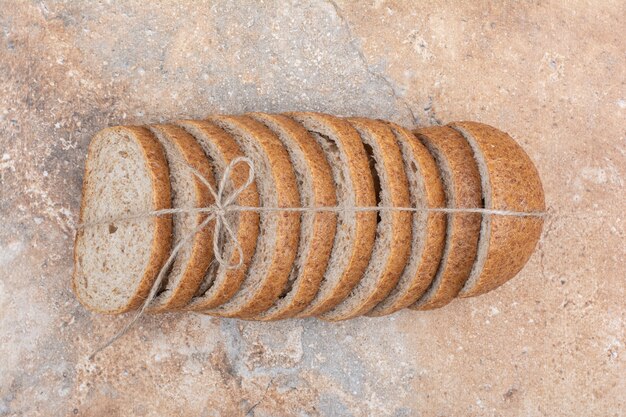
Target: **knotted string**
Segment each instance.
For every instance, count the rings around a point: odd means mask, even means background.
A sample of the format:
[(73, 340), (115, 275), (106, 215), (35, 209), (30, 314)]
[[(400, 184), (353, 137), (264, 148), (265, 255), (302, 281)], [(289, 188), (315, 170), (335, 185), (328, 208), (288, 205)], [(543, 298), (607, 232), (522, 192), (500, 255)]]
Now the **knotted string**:
[[(233, 227), (226, 216), (230, 213), (247, 211), (259, 213), (276, 212), (293, 212), (306, 213), (329, 212), (337, 213), (342, 212), (370, 212), (391, 211), (449, 213), (454, 213), (509, 216), (516, 217), (545, 217), (547, 213), (543, 211), (522, 212), (516, 211), (479, 208), (423, 207), (408, 207), (386, 206), (365, 207), (333, 206), (307, 207), (270, 207), (240, 206), (234, 203), (242, 192), (246, 190), (255, 180), (255, 171), (253, 162), (248, 157), (236, 157), (226, 167), (220, 179), (217, 189), (197, 170), (184, 161), (175, 159), (175, 161), (181, 163), (202, 182), (213, 198), (214, 203), (206, 207), (199, 207), (155, 210), (126, 216), (122, 216), (91, 222), (82, 223), (77, 226), (78, 230), (90, 227), (116, 222), (142, 219), (173, 214), (184, 214), (189, 215), (201, 213), (208, 213), (207, 217), (195, 228), (180, 239), (172, 249), (169, 256), (160, 270), (148, 294), (138, 311), (130, 321), (125, 325), (111, 338), (88, 357), (91, 361), (96, 354), (111, 345), (125, 334), (138, 320), (143, 315), (150, 304), (155, 298), (168, 271), (180, 251), (195, 235), (206, 227), (211, 221), (215, 219), (215, 229), (213, 235), (213, 249), (215, 261), (222, 266), (229, 269), (236, 269), (243, 266), (243, 250)], [(244, 183), (237, 187), (229, 194), (225, 195), (228, 181), (235, 167), (240, 164), (248, 165), (248, 178)], [(229, 240), (237, 252), (238, 261), (234, 264), (224, 258), (223, 249), (219, 239), (223, 229), (226, 233)]]

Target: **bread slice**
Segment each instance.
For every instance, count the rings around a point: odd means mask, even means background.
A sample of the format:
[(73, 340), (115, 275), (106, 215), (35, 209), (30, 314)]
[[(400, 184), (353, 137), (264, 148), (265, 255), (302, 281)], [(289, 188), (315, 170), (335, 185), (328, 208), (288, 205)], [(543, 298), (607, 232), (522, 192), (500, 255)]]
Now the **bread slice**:
[[(206, 312), (217, 316), (246, 318), (251, 317), (270, 308), (285, 290), (297, 251), (300, 232), (300, 214), (296, 212), (276, 212), (261, 212), (260, 238), (246, 277), (240, 289), (228, 302)], [(299, 207), (300, 199), (295, 174), (287, 151), (275, 134), (262, 124), (247, 116), (211, 116), (209, 120), (228, 132), (253, 162), (256, 173), (256, 183), (259, 190), (261, 205), (265, 207)]]
[[(207, 187), (189, 168), (193, 168), (200, 174), (215, 188), (215, 183), (209, 162), (201, 148), (191, 135), (179, 127), (171, 125), (152, 125), (150, 129), (164, 149), (169, 168), (172, 204), (172, 208), (206, 207), (214, 203), (213, 197)], [(161, 290), (150, 304), (147, 311), (153, 313), (176, 310), (185, 306), (195, 294), (213, 257), (213, 248), (212, 241), (215, 222), (211, 221), (208, 225), (194, 235), (179, 251), (161, 285)], [(179, 213), (173, 215), (173, 233), (174, 245), (193, 232), (206, 218), (206, 214), (193, 214)]]
[[(348, 297), (330, 311), (321, 315), (322, 319), (335, 321), (349, 319), (366, 313), (390, 293), (396, 285), (408, 260), (411, 243), (412, 216), (410, 211), (398, 211), (384, 210), (378, 212), (378, 221), (376, 238), (369, 263), (360, 281), (353, 289)], [(365, 118), (349, 118), (348, 121), (359, 133), (370, 161), (370, 169), (378, 196), (378, 205), (386, 207), (410, 207), (410, 201), (407, 177), (400, 150), (396, 143), (394, 134), (386, 123)]]
[[(486, 209), (502, 210), (517, 212), (545, 212), (545, 205), (543, 188), (536, 168), (524, 150), (506, 133), (487, 125), (474, 122), (456, 122), (449, 125), (462, 135), (472, 149), (481, 174), (482, 184), (482, 194)], [(478, 254), (469, 278), (459, 295), (465, 298), (485, 293), (503, 284), (517, 274), (531, 256), (540, 237), (543, 225), (543, 216), (521, 217), (498, 215), (484, 215), (482, 221)]]
[[(228, 301), (239, 289), (245, 277), (256, 248), (259, 231), (259, 214), (252, 211), (233, 211), (227, 214), (227, 219), (235, 232), (243, 254), (242, 266), (238, 268), (229, 268), (214, 261), (210, 266), (205, 275), (200, 287), (186, 309), (196, 311), (200, 311), (217, 307)], [(195, 138), (210, 161), (214, 171), (215, 179), (221, 180), (227, 167), (233, 160), (244, 156), (243, 152), (231, 135), (217, 126), (207, 121), (187, 120), (175, 122)], [(226, 184), (225, 195), (229, 195), (236, 188), (242, 187), (247, 181), (249, 174), (249, 167), (244, 164), (237, 164), (233, 168)], [(237, 264), (239, 260), (239, 255), (232, 240), (227, 235), (226, 231), (222, 228), (219, 238), (223, 252), (223, 258), (230, 264)], [(253, 182), (239, 194), (235, 203), (241, 206), (258, 207), (260, 202), (256, 184)]]
[[(311, 212), (301, 214), (301, 228), (299, 248), (287, 285), (280, 297), (270, 309), (255, 316), (256, 320), (276, 320), (290, 317), (304, 309), (315, 296), (318, 290), (329, 260), (336, 228), (336, 214), (331, 212)], [(304, 207), (336, 207), (335, 190), (331, 170), (322, 149), (299, 123), (283, 115), (273, 115), (261, 113), (254, 113), (248, 115), (272, 130), (288, 151), (297, 178), (300, 197), (300, 204)]]
[(425, 210), (413, 212), (412, 219), (411, 256), (396, 286), (383, 301), (379, 303), (366, 315), (371, 316), (380, 316), (390, 314), (406, 307), (417, 301), (429, 287), (436, 273), (442, 257), (445, 242), (446, 226), (446, 214), (439, 212), (427, 212), (426, 209), (446, 207), (446, 199), (441, 177), (433, 157), (415, 136), (408, 130), (393, 123), (389, 123), (402, 154), (404, 167), (409, 183), (411, 207)]
[[(147, 128), (129, 126), (108, 128), (96, 133), (90, 144), (86, 162), (79, 222), (88, 226), (77, 231), (74, 249), (74, 267), (72, 286), (79, 301), (87, 308), (102, 313), (121, 313), (137, 308), (147, 296), (170, 251), (172, 223), (170, 216), (146, 216), (142, 218), (129, 220), (113, 220), (120, 217), (140, 214), (171, 207), (170, 187), (167, 162), (162, 147)], [(109, 223), (99, 224), (107, 219), (112, 219)]]
[[(370, 207), (376, 205), (375, 189), (369, 166), (367, 154), (357, 131), (346, 121), (333, 116), (319, 113), (289, 113), (288, 115), (303, 125), (309, 132), (311, 136), (323, 149), (330, 165), (336, 189), (337, 202), (340, 207)], [(318, 315), (330, 310), (346, 298), (359, 281), (369, 262), (376, 234), (376, 212), (362, 212), (344, 211), (337, 213), (337, 229), (329, 262), (318, 292), (312, 302), (296, 317), (309, 317)]]
[[(449, 303), (459, 292), (468, 278), (476, 256), (482, 215), (475, 213), (450, 213), (448, 217), (444, 252), (438, 270), (430, 287), (411, 308), (421, 310), (439, 308)], [(447, 206), (453, 208), (482, 208), (480, 175), (470, 147), (460, 134), (450, 127), (434, 127), (418, 129), (414, 132), (431, 153), (438, 164), (446, 193)]]

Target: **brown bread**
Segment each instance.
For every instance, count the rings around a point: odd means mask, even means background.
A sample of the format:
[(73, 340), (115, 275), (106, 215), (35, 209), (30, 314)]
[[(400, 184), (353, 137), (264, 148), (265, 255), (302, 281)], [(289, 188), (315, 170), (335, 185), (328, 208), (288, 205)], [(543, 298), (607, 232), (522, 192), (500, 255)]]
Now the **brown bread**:
[[(543, 188), (536, 168), (526, 153), (508, 134), (485, 124), (474, 122), (456, 122), (449, 125), (462, 134), (473, 150), (482, 177), (482, 194), (486, 208), (491, 209), (518, 212), (545, 212), (545, 205)], [(498, 215), (483, 216), (478, 255), (470, 276), (460, 293), (460, 297), (470, 297), (486, 293), (503, 284), (517, 274), (531, 256), (540, 237), (543, 225), (543, 217), (521, 217)]]
[[(77, 230), (74, 249), (74, 271), (72, 279), (73, 290), (80, 302), (89, 309), (104, 313), (122, 313), (139, 307), (150, 291), (158, 274), (170, 252), (172, 224), (171, 216), (147, 216), (137, 220), (114, 221)], [(86, 161), (79, 223), (87, 223), (171, 208), (171, 199), (168, 167), (162, 146), (149, 130), (142, 127), (129, 126), (108, 128), (96, 133), (90, 144)]]
[[(316, 295), (330, 257), (336, 228), (336, 214), (329, 212), (313, 212), (301, 214), (301, 232), (298, 253), (291, 272), (288, 285), (281, 296), (270, 309), (255, 316), (256, 320), (276, 320), (290, 317), (303, 310)], [(254, 113), (248, 115), (272, 130), (287, 149), (296, 175), (301, 199), (300, 204), (304, 207), (336, 207), (335, 190), (331, 170), (322, 149), (303, 126), (284, 115), (273, 115), (261, 113)]]
[[(455, 298), (468, 278), (476, 256), (482, 215), (473, 213), (450, 213), (447, 217), (446, 241), (442, 258), (434, 279), (427, 291), (410, 308), (420, 310), (439, 308), (447, 304)], [(448, 127), (431, 127), (418, 129), (413, 132), (432, 154), (438, 164), (446, 193), (447, 206), (455, 208), (482, 208), (480, 175), (470, 147), (459, 133)]]
[[(412, 304), (420, 298), (430, 285), (436, 273), (442, 257), (445, 242), (446, 224), (446, 214), (439, 212), (418, 211), (413, 213), (411, 256), (398, 283), (389, 295), (366, 315), (373, 316), (380, 316), (393, 313)], [(411, 206), (424, 209), (445, 207), (446, 203), (445, 193), (437, 165), (433, 157), (417, 138), (408, 130), (392, 123), (389, 123), (395, 135), (397, 143), (402, 153), (410, 188)]]
[[(230, 300), (239, 289), (243, 281), (255, 251), (259, 234), (259, 214), (251, 211), (230, 212), (227, 219), (234, 227), (236, 236), (241, 246), (243, 257), (242, 267), (234, 269), (213, 261), (205, 275), (203, 281), (195, 296), (186, 308), (195, 311), (200, 311), (215, 308)], [(208, 121), (189, 120), (176, 123), (194, 136), (211, 162), (216, 179), (221, 180), (228, 165), (237, 158), (245, 156), (240, 148), (232, 137), (222, 129)], [(244, 185), (248, 177), (249, 171), (247, 166), (243, 164), (237, 164), (232, 171), (227, 183), (226, 193), (232, 193), (234, 189)], [(259, 207), (259, 197), (256, 185), (254, 182), (240, 193), (235, 203), (241, 206)], [(219, 240), (222, 244), (224, 259), (231, 264), (236, 264), (239, 260), (238, 254), (233, 243), (223, 229)]]
[[(361, 315), (369, 311), (395, 287), (407, 262), (411, 245), (412, 216), (410, 212), (384, 210), (378, 212), (377, 234), (370, 261), (359, 283), (354, 287), (349, 296), (333, 309), (319, 316), (326, 320), (344, 320)], [(410, 207), (410, 202), (408, 183), (400, 150), (395, 141), (394, 133), (386, 123), (365, 118), (348, 118), (348, 122), (358, 131), (370, 159), (370, 169), (378, 194), (378, 205), (388, 207)]]
[[(168, 163), (170, 175), (170, 182), (173, 208), (206, 207), (213, 204), (213, 198), (206, 186), (185, 165), (192, 167), (215, 187), (215, 183), (209, 162), (202, 150), (193, 137), (179, 127), (171, 125), (154, 125), (149, 128), (163, 146)], [(149, 305), (147, 311), (153, 313), (179, 309), (187, 304), (195, 294), (213, 257), (213, 249), (212, 242), (215, 223), (213, 221), (194, 235), (178, 252), (161, 286), (161, 290)], [(182, 213), (173, 215), (173, 235), (174, 245), (191, 233), (207, 218), (205, 214), (190, 215)]]
[[(374, 185), (370, 172), (368, 158), (358, 133), (348, 122), (333, 116), (317, 113), (290, 113), (289, 116), (301, 123), (324, 150), (330, 164), (335, 184), (338, 205), (352, 207), (357, 206), (368, 207), (376, 205)], [(309, 305), (297, 317), (309, 317), (318, 315), (328, 311), (345, 299), (361, 278), (369, 262), (376, 232), (376, 213), (370, 212), (356, 213), (348, 211), (337, 213), (337, 228), (330, 260), (319, 290)]]
[[(293, 212), (262, 212), (260, 218), (260, 236), (257, 242), (256, 250), (244, 281), (236, 294), (226, 303), (205, 312), (216, 316), (249, 318), (270, 308), (285, 290), (297, 251), (300, 231), (300, 214)], [(255, 181), (259, 192), (261, 205), (268, 207), (299, 207), (300, 201), (296, 178), (286, 149), (274, 133), (262, 124), (247, 116), (211, 116), (208, 120), (228, 132), (242, 149), (247, 157), (253, 161), (256, 174)]]

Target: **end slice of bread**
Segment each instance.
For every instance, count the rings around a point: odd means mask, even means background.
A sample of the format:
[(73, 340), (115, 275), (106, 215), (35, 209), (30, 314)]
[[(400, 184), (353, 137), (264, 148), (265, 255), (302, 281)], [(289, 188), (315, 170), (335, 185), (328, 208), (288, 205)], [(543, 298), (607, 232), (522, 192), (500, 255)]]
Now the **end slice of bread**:
[[(413, 213), (411, 248), (410, 257), (397, 285), (386, 298), (366, 315), (371, 316), (381, 316), (389, 314), (404, 308), (416, 302), (430, 286), (436, 273), (442, 257), (445, 242), (446, 226), (446, 214), (438, 212), (417, 211)], [(392, 123), (388, 123), (394, 133), (398, 145), (402, 153), (405, 171), (409, 182), (411, 206), (419, 209), (440, 208), (445, 207), (446, 199), (442, 181), (434, 158), (422, 144), (409, 130)]]
[[(333, 116), (319, 113), (288, 113), (289, 116), (304, 126), (323, 150), (330, 165), (336, 190), (337, 205), (345, 207), (370, 207), (376, 205), (375, 188), (369, 165), (367, 154), (357, 131), (346, 121)], [(369, 262), (376, 234), (376, 212), (365, 212), (339, 211), (337, 215), (337, 229), (329, 262), (318, 292), (310, 304), (296, 317), (309, 317), (318, 315), (329, 311), (346, 298), (359, 281)]]
[[(468, 278), (477, 253), (479, 232), (480, 234), (481, 215), (476, 213), (450, 213), (447, 217), (446, 241), (442, 258), (437, 272), (433, 281), (428, 289), (416, 303), (409, 307), (413, 309), (422, 310), (438, 308), (447, 304), (456, 297)], [(448, 127), (431, 127), (418, 129), (414, 132), (417, 138), (422, 142), (435, 158), (443, 181), (448, 208), (482, 208), (482, 201), (480, 175), (470, 147), (459, 133)]]
[[(215, 202), (207, 186), (187, 167), (195, 169), (215, 189), (216, 185), (209, 162), (202, 149), (190, 134), (180, 127), (169, 125), (154, 125), (149, 128), (164, 148), (170, 171), (170, 179), (173, 208), (188, 208), (207, 207)], [(198, 289), (207, 269), (213, 258), (213, 236), (215, 221), (213, 220), (191, 238), (179, 251), (162, 285), (162, 289), (148, 307), (148, 312), (155, 313), (180, 309), (190, 301)], [(206, 219), (206, 214), (175, 213), (173, 217), (173, 231), (174, 245), (191, 233)]]
[[(487, 209), (521, 212), (545, 212), (545, 204), (543, 188), (536, 168), (526, 153), (508, 134), (485, 124), (474, 122), (456, 122), (449, 125), (463, 136), (471, 148), (481, 174), (483, 199)], [(543, 217), (520, 217), (493, 214), (483, 216), (478, 253), (469, 278), (459, 295), (463, 297), (470, 297), (486, 293), (508, 281), (520, 271), (532, 254), (541, 235), (543, 224)]]
[[(255, 316), (255, 320), (276, 320), (291, 317), (305, 308), (316, 295), (330, 257), (336, 228), (336, 214), (329, 212), (301, 213), (301, 231), (298, 252), (286, 287), (280, 297), (270, 309)], [(283, 115), (254, 113), (248, 115), (272, 130), (283, 144), (288, 152), (297, 178), (302, 207), (336, 207), (335, 189), (331, 170), (323, 151), (302, 125)]]
[(83, 193), (79, 221), (86, 224), (111, 219), (109, 223), (90, 226), (77, 231), (74, 250), (74, 268), (72, 287), (80, 302), (89, 309), (104, 313), (122, 313), (139, 307), (147, 296), (170, 251), (172, 225), (171, 216), (147, 216), (143, 218), (130, 220), (113, 220), (117, 218), (171, 208), (171, 199), (168, 166), (162, 146), (147, 128), (130, 126), (104, 129), (96, 134), (90, 144), (87, 157), (83, 182)]
[[(349, 319), (363, 314), (369, 311), (395, 287), (406, 265), (411, 245), (412, 225), (412, 216), (410, 211), (398, 211), (384, 210), (378, 212), (378, 221), (376, 238), (369, 263), (361, 279), (347, 298), (331, 310), (321, 315), (322, 319), (335, 321)], [(394, 134), (386, 123), (365, 118), (350, 118), (346, 120), (358, 131), (370, 161), (370, 169), (378, 195), (378, 205), (386, 207), (410, 207), (410, 201), (407, 177), (400, 150), (396, 143)]]

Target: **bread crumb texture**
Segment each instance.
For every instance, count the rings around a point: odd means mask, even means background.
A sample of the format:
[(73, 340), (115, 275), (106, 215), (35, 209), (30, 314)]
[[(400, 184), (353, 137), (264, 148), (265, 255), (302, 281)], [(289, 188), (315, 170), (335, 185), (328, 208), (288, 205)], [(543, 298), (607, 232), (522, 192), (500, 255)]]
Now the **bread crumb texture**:
[[(512, 2), (482, 6), (472, 2), (315, 1), (294, 3), (283, 2), (177, 1), (154, 5), (134, 0), (118, 2), (3, 2), (0, 17), (0, 416), (325, 416), (588, 415), (613, 416), (625, 409), (626, 341), (624, 195), (626, 156), (624, 145), (626, 42), (616, 29), (623, 26), (625, 2)], [(386, 119), (410, 127), (462, 120), (481, 121), (510, 133), (528, 153), (540, 172), (549, 209), (561, 214), (548, 221), (538, 249), (515, 279), (484, 296), (455, 301), (443, 309), (425, 312), (405, 311), (381, 318), (362, 318), (336, 323), (307, 319), (262, 323), (180, 314), (146, 316), (123, 339), (89, 363), (86, 356), (122, 326), (128, 318), (97, 315), (84, 310), (71, 291), (73, 231), (78, 220), (84, 162), (90, 138), (103, 127), (259, 111), (275, 113), (295, 110)]]

